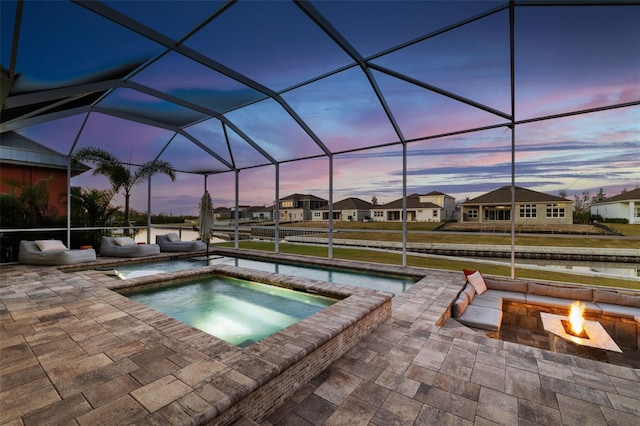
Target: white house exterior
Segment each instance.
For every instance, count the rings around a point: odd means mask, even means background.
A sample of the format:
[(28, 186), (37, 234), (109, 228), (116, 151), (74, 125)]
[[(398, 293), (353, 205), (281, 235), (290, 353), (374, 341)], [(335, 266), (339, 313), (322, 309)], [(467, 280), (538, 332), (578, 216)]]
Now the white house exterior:
[[(339, 221), (362, 221), (370, 216), (370, 210), (373, 204), (364, 200), (358, 198), (350, 197), (333, 204), (333, 219)], [(313, 211), (312, 221), (329, 221), (329, 207), (328, 205)]]
[[(573, 224), (573, 203), (567, 199), (515, 186), (515, 224)], [(461, 204), (460, 222), (484, 223), (499, 222), (511, 222), (511, 186), (505, 186), (465, 202)]]
[(271, 221), (273, 216), (273, 210), (271, 207), (259, 206), (252, 206), (247, 210), (247, 214), (250, 219), (256, 220), (267, 221)]
[[(455, 208), (455, 198), (441, 193), (433, 192), (425, 195), (415, 194), (407, 195), (407, 222), (441, 222), (453, 217)], [(389, 221), (402, 221), (403, 199), (401, 198), (389, 203), (371, 208), (371, 219), (378, 222)], [(442, 204), (436, 204), (438, 200)]]
[(610, 197), (600, 202), (591, 205), (591, 216), (598, 215), (605, 219), (627, 219), (630, 224), (640, 224), (640, 187), (633, 190), (624, 192), (615, 196)]
[(456, 209), (455, 198), (451, 196), (441, 192), (435, 191), (422, 195), (419, 195), (419, 201), (422, 203), (426, 203), (430, 202), (439, 206), (443, 209), (440, 212), (440, 221), (454, 220), (455, 216)]
[[(328, 201), (313, 195), (307, 194), (292, 194), (292, 195), (279, 199), (279, 217), (280, 222), (295, 222), (312, 220), (312, 211), (328, 205)], [(275, 216), (275, 208), (274, 210), (274, 218)]]

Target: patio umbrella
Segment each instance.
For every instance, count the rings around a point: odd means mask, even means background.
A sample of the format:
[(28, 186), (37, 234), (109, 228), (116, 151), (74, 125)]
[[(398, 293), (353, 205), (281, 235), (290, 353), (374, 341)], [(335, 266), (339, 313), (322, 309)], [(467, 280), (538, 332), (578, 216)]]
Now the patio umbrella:
[(207, 244), (206, 253), (206, 257), (208, 262), (209, 257), (208, 257), (209, 245), (211, 237), (213, 230), (214, 221), (213, 212), (213, 206), (211, 198), (207, 190), (205, 190), (200, 203), (199, 228), (199, 232), (202, 240)]

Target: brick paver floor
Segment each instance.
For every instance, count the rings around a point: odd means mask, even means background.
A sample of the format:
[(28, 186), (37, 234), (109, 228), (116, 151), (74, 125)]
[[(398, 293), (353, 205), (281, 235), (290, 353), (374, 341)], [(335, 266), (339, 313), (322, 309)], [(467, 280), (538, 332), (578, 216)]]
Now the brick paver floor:
[(640, 425), (640, 369), (599, 362), (482, 336), (450, 319), (441, 327), (434, 324), (433, 311), (439, 307), (421, 303), (429, 299), (428, 288), (415, 286), (404, 294), (395, 296), (392, 317), (333, 365), (304, 386), (262, 424), (266, 426), (349, 425), (495, 425)]
[[(450, 320), (436, 326), (461, 284), (461, 273), (423, 270), (427, 278), (394, 298), (393, 316), (315, 378), (301, 386), (297, 392), (264, 421), (261, 425), (442, 425), (453, 424), (554, 425), (640, 425), (640, 370), (594, 361), (482, 336)], [(219, 373), (231, 359), (219, 356), (201, 337), (190, 346), (188, 337), (178, 340), (173, 336), (191, 333), (188, 327), (169, 329), (163, 316), (145, 308), (137, 312), (121, 309), (121, 298), (112, 296), (110, 291), (100, 287), (99, 276), (82, 273), (63, 274), (51, 267), (2, 266), (0, 292), (0, 424), (20, 425), (39, 424), (196, 424), (215, 410), (216, 398), (225, 398), (218, 389), (241, 387), (251, 371)], [(243, 351), (238, 349), (233, 357), (241, 359)], [(208, 380), (219, 377), (213, 387)], [(246, 419), (237, 424), (252, 424)]]

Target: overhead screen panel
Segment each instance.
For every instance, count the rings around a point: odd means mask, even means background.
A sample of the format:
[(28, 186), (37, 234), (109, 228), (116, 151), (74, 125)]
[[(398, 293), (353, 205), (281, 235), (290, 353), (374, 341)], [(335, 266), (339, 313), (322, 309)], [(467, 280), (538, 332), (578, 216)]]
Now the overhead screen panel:
[(102, 1), (107, 5), (139, 21), (145, 25), (177, 41), (186, 36), (192, 29), (226, 4), (226, 0), (189, 1), (179, 0), (170, 0), (154, 1), (151, 5), (150, 1), (125, 1), (117, 0), (115, 1)]
[(516, 47), (517, 51), (516, 72), (516, 110), (520, 118), (528, 118), (602, 106), (609, 104), (636, 101), (640, 98), (640, 37), (638, 13), (633, 7), (593, 7), (518, 8), (516, 16)]
[(323, 151), (310, 135), (306, 133), (288, 112), (279, 104), (273, 100), (269, 99), (226, 114), (227, 118), (242, 129), (251, 139), (257, 143), (270, 155), (278, 161), (285, 161), (317, 155), (322, 155)]
[(193, 173), (208, 174), (229, 171), (229, 168), (191, 141), (181, 135), (177, 135), (166, 148), (161, 155), (160, 159), (170, 162), (177, 170)]
[(100, 147), (119, 158), (123, 163), (141, 164), (155, 159), (173, 136), (173, 132), (167, 130), (97, 113), (92, 113), (87, 121), (76, 146), (76, 150), (85, 147)]
[(231, 110), (265, 98), (265, 95), (222, 74), (208, 67), (177, 53), (173, 52), (162, 57), (133, 77), (132, 81), (211, 110), (214, 113), (224, 113)]
[(25, 2), (21, 27), (27, 30), (21, 32), (17, 60), (17, 69), (20, 74), (13, 88), (13, 94), (58, 87), (74, 85), (113, 78), (121, 78), (138, 65), (164, 50), (161, 46), (87, 10), (70, 2)]
[(135, 90), (121, 88), (116, 90), (98, 104), (99, 107), (130, 115), (132, 120), (138, 117), (154, 121), (160, 124), (165, 124), (169, 126), (182, 127), (207, 118), (207, 115), (158, 98)]
[(350, 58), (297, 7), (291, 2), (239, 2), (230, 7), (226, 12), (186, 41), (186, 45), (209, 56), (215, 60), (274, 90), (281, 90), (328, 72), (352, 62)]
[(510, 69), (509, 24), (507, 11), (503, 11), (480, 20), (425, 40), (401, 50), (375, 59), (374, 63), (401, 73), (444, 90), (504, 112), (510, 112)]
[(338, 152), (400, 141), (387, 117), (381, 104), (362, 70), (358, 68), (352, 68), (337, 74), (323, 79), (311, 84), (298, 88), (283, 95), (285, 99), (309, 125), (331, 151)]
[[(371, 56), (447, 27), (453, 24), (470, 18), (499, 6), (504, 7), (505, 2), (499, 1), (411, 1), (394, 1), (392, 8), (390, 2), (380, 1), (348, 1), (344, 2), (330, 1), (313, 1), (312, 3), (353, 46), (365, 57)], [(356, 21), (360, 25), (353, 25)]]
[(417, 139), (469, 129), (501, 124), (510, 122), (504, 118), (470, 105), (397, 78), (378, 72), (373, 73), (401, 129), (404, 136), (407, 140)]

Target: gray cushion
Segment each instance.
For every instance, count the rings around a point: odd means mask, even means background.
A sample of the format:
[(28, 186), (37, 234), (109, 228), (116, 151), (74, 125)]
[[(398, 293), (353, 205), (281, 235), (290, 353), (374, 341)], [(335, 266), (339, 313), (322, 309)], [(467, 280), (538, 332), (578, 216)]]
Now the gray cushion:
[(469, 327), (478, 328), (491, 331), (499, 331), (501, 326), (503, 312), (500, 310), (477, 306), (469, 305), (462, 316), (456, 319), (461, 323)]
[(622, 305), (640, 308), (640, 294), (623, 293), (617, 292), (597, 289), (593, 291), (593, 301), (597, 303), (602, 303)]
[(602, 314), (607, 315), (618, 316), (626, 318), (633, 319), (637, 316), (640, 316), (640, 308), (636, 307), (603, 303), (597, 303), (597, 306), (602, 309)]
[(19, 263), (35, 265), (45, 265), (54, 266), (69, 265), (94, 261), (96, 260), (96, 253), (94, 249), (80, 250), (46, 251), (41, 251), (37, 244), (33, 241), (21, 240), (19, 248), (18, 259)]
[(189, 252), (202, 251), (206, 250), (206, 243), (199, 241), (183, 241), (179, 240), (175, 241), (171, 241), (171, 235), (175, 235), (177, 238), (177, 234), (173, 233), (162, 235), (156, 235), (156, 242), (160, 248), (160, 252)]
[(476, 295), (475, 289), (474, 288), (471, 284), (467, 283), (463, 289), (463, 293), (465, 293), (470, 304), (471, 302), (472, 304), (475, 295)]
[(485, 307), (489, 308), (502, 310), (502, 297), (493, 291), (489, 290), (481, 295), (475, 295), (472, 305), (475, 306)]
[(514, 301), (521, 303), (526, 303), (526, 293), (515, 291), (488, 290), (492, 293), (500, 297), (504, 300)]
[(460, 293), (458, 297), (452, 306), (452, 316), (455, 318), (460, 317), (464, 312), (468, 306), (469, 302), (468, 303), (468, 299), (464, 293)]
[(588, 301), (592, 301), (593, 296), (592, 289), (584, 287), (558, 287), (557, 297), (575, 300)]
[(526, 293), (528, 284), (526, 281), (512, 280), (497, 279), (489, 278), (485, 277), (485, 282), (487, 285), (488, 289), (508, 291)]
[[(570, 306), (574, 301), (573, 299), (567, 299), (555, 297), (544, 296), (528, 294), (526, 298), (527, 303), (545, 306), (556, 308), (565, 309), (568, 311)], [(587, 301), (583, 301), (586, 306), (585, 312), (596, 314), (601, 314), (601, 308), (596, 304), (592, 302)]]
[(129, 246), (118, 246), (114, 241), (114, 237), (103, 237), (100, 249), (100, 253), (102, 256), (123, 257), (140, 257), (160, 254), (160, 249), (158, 245), (154, 244), (145, 244)]
[(554, 297), (558, 297), (558, 288), (554, 286), (547, 285), (534, 283), (528, 283), (527, 293), (531, 295), (536, 295)]

